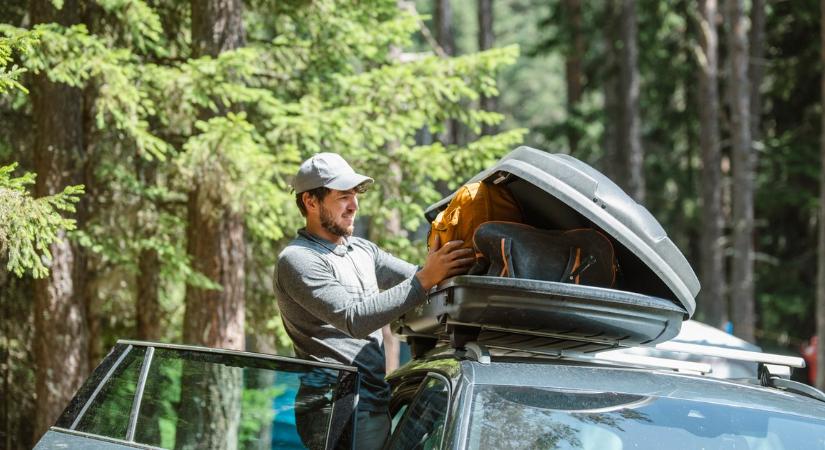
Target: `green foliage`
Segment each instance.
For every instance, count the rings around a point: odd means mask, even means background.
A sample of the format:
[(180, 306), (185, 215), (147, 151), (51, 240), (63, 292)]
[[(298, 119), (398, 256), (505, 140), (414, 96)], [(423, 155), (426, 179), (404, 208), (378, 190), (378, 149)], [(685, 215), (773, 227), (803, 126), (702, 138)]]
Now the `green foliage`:
[(6, 254), (8, 258), (6, 268), (19, 276), (30, 270), (34, 278), (44, 278), (48, 273), (48, 265), (51, 260), (49, 245), (57, 240), (63, 231), (75, 229), (75, 220), (64, 218), (60, 213), (71, 213), (75, 211), (74, 207), (83, 191), (83, 186), (68, 186), (61, 193), (36, 199), (31, 197), (27, 190), (27, 186), (32, 185), (35, 178), (34, 174), (28, 173), (20, 177), (12, 177), (16, 164), (8, 166), (0, 166), (0, 254)]
[(4, 93), (12, 89), (19, 89), (20, 91), (27, 92), (26, 88), (18, 81), (26, 69), (13, 63), (13, 55), (15, 50), (21, 51), (25, 51), (31, 47), (38, 39), (38, 34), (34, 32), (20, 30), (13, 33), (6, 33), (6, 25), (0, 23), (0, 94)]
[[(182, 296), (186, 285), (219, 289), (218, 285), (192, 269), (186, 249), (187, 203), (195, 195), (198, 209), (216, 215), (228, 209), (244, 216), (250, 250), (246, 293), (253, 326), (276, 335), (282, 347), (287, 341), (277, 313), (271, 279), (277, 253), (302, 223), (288, 185), (298, 163), (318, 151), (338, 151), (360, 169), (381, 178), (392, 162), (401, 164), (404, 174), (395, 196), (366, 195), (363, 213), (376, 221), (397, 211), (409, 237), (423, 224), (423, 208), (441, 197), (434, 183), (447, 180), (452, 187), (519, 143), (527, 130), (520, 129), (471, 141), (460, 147), (416, 143), (415, 135), (423, 128), (438, 132), (447, 119), (457, 119), (478, 134), (482, 125), (499, 123), (505, 117), (470, 107), (482, 95), (497, 95), (496, 78), (520, 57), (515, 45), (446, 59), (422, 53), (398, 55), (411, 47), (422, 18), (388, 0), (375, 0), (355, 5), (339, 0), (304, 2), (251, 1), (244, 17), (248, 45), (213, 57), (191, 58), (188, 46), (190, 19), (187, 7), (139, 0), (96, 0), (86, 25), (39, 24), (31, 30), (0, 24), (0, 38), (15, 42), (20, 69), (4, 79), (14, 79), (23, 70), (46, 75), (51, 81), (81, 88), (92, 94), (90, 134), (95, 192), (84, 229), (72, 232), (73, 239), (92, 253), (99, 310), (116, 317), (102, 334), (122, 332), (134, 293), (140, 255), (150, 250), (158, 254), (161, 279), (161, 302), (173, 330), (182, 313)], [(422, 244), (401, 236), (378, 236), (378, 240), (402, 256), (420, 259)], [(78, 193), (69, 189), (51, 203), (62, 206)]]
[(114, 22), (123, 28), (123, 46), (132, 48), (137, 52), (149, 53), (163, 57), (167, 52), (163, 45), (163, 29), (160, 16), (148, 3), (142, 0), (94, 0), (105, 12), (114, 16)]

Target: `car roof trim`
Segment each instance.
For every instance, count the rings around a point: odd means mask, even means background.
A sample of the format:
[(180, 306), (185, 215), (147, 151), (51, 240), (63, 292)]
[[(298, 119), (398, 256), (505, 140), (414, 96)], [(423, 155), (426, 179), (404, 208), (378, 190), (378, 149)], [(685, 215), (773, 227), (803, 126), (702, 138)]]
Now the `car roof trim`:
[(193, 351), (234, 356), (239, 356), (263, 359), (280, 362), (290, 363), (305, 364), (310, 366), (348, 371), (357, 373), (357, 367), (334, 363), (329, 363), (299, 359), (285, 356), (236, 350), (213, 348), (191, 345), (164, 343), (146, 341), (128, 340), (118, 340), (117, 343), (120, 344), (144, 347), (164, 348), (164, 349)]

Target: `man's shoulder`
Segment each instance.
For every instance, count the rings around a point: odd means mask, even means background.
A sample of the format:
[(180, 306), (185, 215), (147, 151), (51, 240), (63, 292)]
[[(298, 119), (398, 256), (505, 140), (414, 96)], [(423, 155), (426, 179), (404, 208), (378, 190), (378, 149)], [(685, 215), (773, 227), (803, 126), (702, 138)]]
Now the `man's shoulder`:
[(378, 247), (377, 245), (368, 239), (355, 236), (348, 237), (348, 244), (354, 246), (365, 248), (373, 249), (377, 249)]
[(282, 250), (278, 256), (278, 260), (279, 264), (286, 262), (299, 261), (311, 258), (320, 257), (321, 253), (313, 242), (303, 238), (301, 236), (297, 236)]

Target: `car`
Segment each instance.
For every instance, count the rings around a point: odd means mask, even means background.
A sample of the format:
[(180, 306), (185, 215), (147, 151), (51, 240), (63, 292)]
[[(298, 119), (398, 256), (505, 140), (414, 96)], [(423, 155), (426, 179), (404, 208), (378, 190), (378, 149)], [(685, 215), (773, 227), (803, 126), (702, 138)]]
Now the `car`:
[[(679, 449), (714, 448), (743, 449), (825, 449), (825, 396), (793, 385), (783, 388), (746, 381), (722, 380), (679, 370), (577, 356), (552, 357), (541, 354), (492, 354), (482, 346), (470, 345), (466, 348), (438, 347), (391, 374), (393, 428), (388, 449), (621, 448)], [(134, 341), (119, 341), (81, 389), (54, 426), (42, 438), (35, 449), (222, 448), (303, 448), (295, 426), (295, 394), (303, 378), (325, 374), (330, 379), (325, 395), (334, 406), (330, 415), (326, 448), (359, 448), (352, 440), (359, 374), (353, 368), (253, 353)]]
[[(825, 393), (790, 380), (790, 368), (805, 366), (800, 358), (764, 354), (744, 349), (672, 341), (695, 312), (699, 283), (688, 262), (650, 213), (597, 171), (574, 158), (521, 147), (472, 179), (506, 185), (523, 210), (526, 224), (543, 229), (593, 228), (608, 237), (615, 251), (618, 270), (615, 285), (597, 287), (553, 280), (468, 274), (450, 278), (431, 291), (426, 302), (401, 316), (392, 329), (411, 345), (413, 359), (388, 377), (391, 388), (389, 449), (505, 449), (509, 448), (586, 449), (825, 449)], [(35, 448), (303, 448), (302, 430), (295, 416), (322, 417), (328, 425), (324, 436), (313, 436), (321, 448), (360, 448), (354, 437), (360, 377), (355, 368), (270, 355), (170, 344), (120, 340)], [(711, 376), (718, 358), (756, 363), (759, 375), (743, 379), (722, 379)], [(696, 361), (613, 352), (617, 349), (643, 347), (712, 357)], [(449, 196), (426, 210), (430, 220), (450, 202)], [(297, 392), (308, 387), (315, 393), (309, 402)]]
[(769, 387), (665, 370), (565, 358), (556, 360), (538, 356), (494, 356), (445, 349), (411, 363), (390, 377), (393, 388), (392, 412), (398, 424), (392, 434), (389, 448), (503, 449), (629, 449), (825, 449), (825, 403), (822, 396), (816, 399)]

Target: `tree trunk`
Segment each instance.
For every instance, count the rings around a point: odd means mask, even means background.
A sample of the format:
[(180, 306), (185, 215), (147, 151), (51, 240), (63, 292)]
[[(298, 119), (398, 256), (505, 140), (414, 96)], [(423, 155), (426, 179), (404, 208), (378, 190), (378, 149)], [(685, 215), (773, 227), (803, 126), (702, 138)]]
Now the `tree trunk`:
[[(766, 21), (765, 0), (752, 0), (751, 5), (750, 55), (749, 74), (751, 83), (750, 90), (750, 120), (752, 141), (755, 143), (761, 141), (761, 112), (762, 108), (761, 93), (761, 87), (766, 66), (765, 61), (765, 29)], [(759, 155), (754, 151), (754, 158)]]
[[(478, 46), (480, 51), (487, 50), (493, 48), (495, 39), (494, 28), (494, 12), (492, 0), (478, 0), (478, 24), (479, 28), (478, 37)], [(482, 96), (480, 100), (480, 108), (484, 111), (497, 111), (497, 97), (492, 97)], [(488, 135), (497, 133), (497, 125), (482, 125), (482, 135)]]
[[(76, 284), (77, 251), (62, 231), (50, 248), (52, 259), (49, 277), (35, 281), (34, 297), (35, 309), (35, 338), (34, 349), (36, 365), (36, 414), (34, 432), (36, 441), (52, 425), (88, 374), (88, 341), (86, 317), (86, 307), (82, 293), (84, 288)], [(32, 75), (31, 95), (36, 128), (34, 148), (35, 169), (38, 175), (35, 189), (37, 197), (55, 194), (66, 186), (77, 182), (76, 175), (81, 167), (84, 147), (83, 137), (82, 90), (49, 81), (46, 74)], [(61, 11), (57, 11), (49, 0), (36, 0), (31, 2), (31, 18), (33, 24), (55, 22), (67, 25), (79, 23), (77, 13), (79, 6), (77, 0), (67, 0)]]
[(701, 50), (699, 57), (700, 74), (699, 79), (700, 146), (702, 150), (702, 229), (700, 243), (700, 264), (702, 289), (700, 293), (700, 305), (706, 322), (715, 327), (721, 327), (727, 319), (727, 303), (725, 295), (724, 236), (722, 202), (722, 181), (719, 118), (717, 4), (716, 0), (701, 0), (700, 38)]
[[(77, 205), (76, 222), (78, 229), (85, 230), (91, 219), (93, 213), (100, 210), (100, 205), (92, 202), (101, 197), (100, 187), (96, 181), (96, 164), (99, 159), (96, 152), (98, 143), (104, 141), (100, 131), (97, 127), (95, 101), (98, 95), (98, 85), (89, 82), (83, 92), (83, 136), (84, 144), (83, 159), (78, 164), (78, 176), (82, 178), (78, 181), (86, 187), (84, 193)], [(102, 329), (103, 321), (100, 313), (102, 300), (97, 297), (97, 276), (102, 272), (100, 259), (90, 250), (85, 247), (77, 245), (75, 249), (76, 264), (75, 269), (75, 284), (78, 295), (82, 297), (79, 301), (85, 305), (88, 331), (88, 371), (91, 372), (103, 359), (108, 349), (103, 349)], [(87, 11), (86, 25), (89, 30), (94, 30), (92, 21)]]
[[(818, 232), (818, 247), (817, 258), (818, 262), (817, 279), (816, 335), (818, 336), (818, 342), (816, 350), (816, 374), (815, 385), (820, 389), (825, 389), (825, 113), (821, 113), (821, 121), (820, 150), (821, 156), (820, 179), (820, 198)], [(825, 67), (825, 0), (820, 0), (820, 55), (821, 67)], [(825, 107), (825, 70), (821, 69), (820, 81), (821, 93), (821, 103)]]
[(242, 19), (243, 4), (242, 0), (191, 0), (192, 42), (192, 49), (193, 57), (210, 56), (214, 57), (225, 51), (241, 48), (245, 42), (245, 37)]
[[(446, 56), (453, 56), (456, 54), (456, 47), (454, 35), (453, 18), (453, 14), (450, 0), (435, 0), (434, 23), (436, 30), (436, 41), (443, 51)], [(441, 139), (444, 145), (459, 144), (459, 124), (457, 120), (453, 119), (448, 119), (443, 133)]]
[(731, 127), (733, 170), (733, 250), (731, 292), (734, 330), (739, 337), (751, 342), (755, 340), (755, 310), (753, 277), (754, 165), (750, 127), (750, 94), (748, 74), (748, 43), (746, 18), (744, 14), (744, 0), (728, 0), (727, 8), (727, 33), (730, 67), (729, 94), (731, 117)]
[(450, 0), (435, 0), (435, 4), (433, 20), (436, 31), (436, 40), (446, 56), (451, 56), (455, 55), (455, 42), (453, 30), (453, 15)]
[[(149, 247), (141, 250), (138, 256), (138, 265), (136, 315), (137, 335), (139, 340), (158, 341), (162, 338), (162, 320), (163, 314), (160, 304), (160, 260), (157, 250)], [(147, 186), (156, 186), (156, 168), (154, 162), (139, 159), (138, 164), (138, 174), (142, 182)], [(153, 235), (157, 230), (156, 223), (157, 217), (149, 217), (139, 224), (141, 232), (144, 238)]]
[[(219, 191), (205, 184), (224, 177), (220, 163), (204, 169), (203, 177), (195, 180), (188, 197), (187, 249), (193, 268), (221, 286), (221, 290), (211, 290), (187, 285), (183, 337), (186, 343), (211, 347), (244, 350), (244, 331), (245, 247), (243, 218), (239, 212), (231, 210)], [(239, 429), (242, 376), (230, 367), (213, 366), (207, 374), (188, 371), (184, 364), (184, 377), (179, 410), (185, 414), (196, 411), (201, 413), (200, 427), (177, 435), (175, 448), (236, 448)], [(241, 47), (244, 41), (241, 0), (191, 0), (193, 57), (218, 56), (221, 52)], [(208, 119), (212, 113), (203, 110), (200, 115), (202, 119)]]
[(183, 338), (186, 343), (211, 347), (244, 350), (244, 312), (245, 252), (243, 220), (240, 214), (225, 210), (215, 209), (219, 203), (207, 198), (206, 191), (199, 186), (188, 196), (188, 250), (193, 268), (221, 286), (220, 290), (203, 289), (191, 286), (187, 286)]
[[(184, 320), (184, 339), (187, 343), (240, 350), (244, 350), (244, 291), (245, 273), (244, 269), (245, 253), (243, 220), (240, 214), (226, 209), (224, 199), (209, 197), (210, 190), (200, 184), (211, 182), (206, 177), (196, 180), (188, 199), (188, 215), (187, 246), (193, 268), (221, 286), (222, 290), (210, 290), (189, 286), (186, 295), (186, 308)], [(242, 5), (241, 0), (191, 0), (193, 57), (208, 56), (218, 56), (221, 52), (237, 48), (243, 44)], [(200, 115), (206, 119), (210, 113), (204, 112)], [(221, 170), (218, 166), (212, 170)]]
[[(572, 43), (566, 56), (565, 66), (567, 101), (567, 112), (568, 120), (576, 114), (576, 110), (581, 98), (583, 82), (582, 63), (584, 52), (584, 40), (582, 28), (581, 0), (565, 0), (563, 6), (566, 12), (564, 16), (568, 20), (572, 39)], [(567, 127), (567, 136), (570, 154), (575, 154), (578, 147), (579, 133), (572, 125)]]
[(621, 125), (619, 129), (622, 150), (623, 162), (627, 167), (626, 172), (625, 187), (631, 197), (639, 203), (643, 203), (645, 198), (644, 155), (641, 140), (639, 102), (640, 89), (639, 82), (637, 36), (637, 24), (635, 0), (622, 0), (621, 6), (620, 37), (622, 45), (620, 63), (620, 79)]
[(618, 184), (623, 180), (627, 179), (622, 162), (620, 139), (621, 113), (619, 101), (618, 55), (616, 18), (617, 14), (615, 1), (611, 0), (606, 3), (604, 36), (605, 40), (605, 53), (603, 73), (604, 107), (605, 118), (603, 172)]

